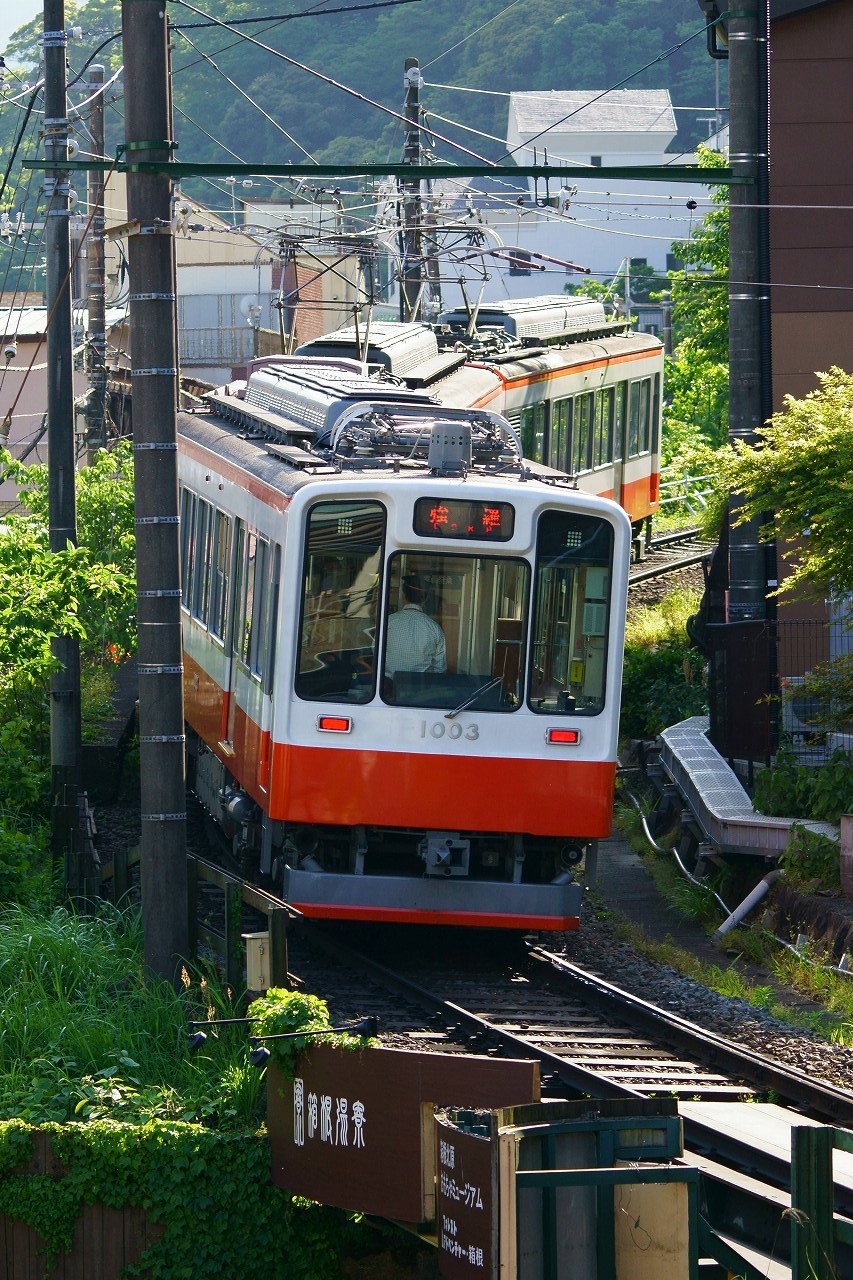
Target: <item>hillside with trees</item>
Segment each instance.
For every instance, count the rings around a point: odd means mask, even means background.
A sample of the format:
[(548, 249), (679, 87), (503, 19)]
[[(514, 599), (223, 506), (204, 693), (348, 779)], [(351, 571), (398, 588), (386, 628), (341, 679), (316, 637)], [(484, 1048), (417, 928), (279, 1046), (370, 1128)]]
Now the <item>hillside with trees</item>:
[[(451, 0), (328, 0), (281, 18), (285, 5), (265, 4), (276, 20), (265, 21), (248, 0), (222, 0), (207, 10), (217, 21), (211, 24), (194, 4), (171, 3), (175, 129), (182, 160), (244, 160), (342, 162), (399, 160), (402, 144), (402, 122), (353, 95), (361, 94), (396, 112), (402, 108), (404, 59), (418, 57), (426, 80), (423, 102), (437, 131), (492, 161), (503, 157), (508, 91), (540, 89), (668, 88), (678, 111), (680, 145), (693, 146), (706, 131), (696, 118), (714, 102), (714, 67), (706, 52), (703, 20), (697, 6), (671, 0), (542, 0), (535, 5), (474, 0), (462, 7)], [(120, 18), (120, 0), (68, 1), (67, 24), (82, 27), (82, 37), (69, 43), (69, 78), (72, 82), (91, 54), (106, 41), (96, 58), (112, 73), (121, 66)], [(7, 78), (7, 95), (20, 93), (38, 60), (40, 16), (17, 32), (6, 49), (6, 63), (19, 69), (22, 79)], [(0, 112), (0, 149), (9, 158), (27, 96)], [(108, 98), (108, 153), (113, 153), (123, 134), (121, 83)], [(464, 162), (464, 153), (442, 142), (434, 148), (440, 159)], [(236, 35), (220, 24), (252, 18)], [(17, 208), (7, 188), (0, 208)], [(35, 135), (22, 151), (35, 151)], [(71, 92), (72, 102), (83, 97), (79, 88)]]

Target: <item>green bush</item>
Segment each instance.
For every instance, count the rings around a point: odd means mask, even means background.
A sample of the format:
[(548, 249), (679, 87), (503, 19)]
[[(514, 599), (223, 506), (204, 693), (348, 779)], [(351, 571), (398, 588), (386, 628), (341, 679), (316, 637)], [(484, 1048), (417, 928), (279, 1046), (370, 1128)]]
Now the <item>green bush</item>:
[(221, 1135), (201, 1127), (178, 1122), (153, 1121), (141, 1127), (105, 1121), (87, 1124), (44, 1125), (62, 1171), (60, 1176), (27, 1173), (21, 1169), (33, 1154), (32, 1130), (18, 1120), (0, 1125), (0, 1211), (37, 1229), (47, 1246), (48, 1264), (71, 1249), (75, 1222), (85, 1203), (101, 1203), (114, 1208), (142, 1206), (152, 1221), (163, 1225), (164, 1233), (125, 1274), (153, 1280), (195, 1280), (198, 1276), (255, 1274), (273, 1280), (315, 1280), (342, 1276), (342, 1260), (358, 1250), (365, 1231), (355, 1217), (293, 1196), (270, 1183), (270, 1149), (264, 1133)]
[(774, 765), (760, 771), (756, 778), (754, 806), (757, 811), (768, 816), (795, 817), (838, 823), (842, 814), (853, 811), (853, 758), (844, 750), (836, 750), (826, 764), (813, 766), (799, 765), (792, 751), (788, 748), (778, 752)]
[(630, 619), (626, 634), (620, 728), (621, 736), (631, 738), (653, 737), (667, 727), (693, 715), (705, 714), (708, 710), (704, 662), (699, 653), (691, 647), (686, 631), (686, 618), (698, 608), (698, 600), (694, 593), (682, 592), (673, 594), (654, 608), (639, 609)]
[(779, 865), (784, 871), (787, 882), (795, 888), (812, 891), (815, 887), (840, 889), (839, 845), (829, 838), (795, 823), (792, 827), (786, 851), (779, 857)]

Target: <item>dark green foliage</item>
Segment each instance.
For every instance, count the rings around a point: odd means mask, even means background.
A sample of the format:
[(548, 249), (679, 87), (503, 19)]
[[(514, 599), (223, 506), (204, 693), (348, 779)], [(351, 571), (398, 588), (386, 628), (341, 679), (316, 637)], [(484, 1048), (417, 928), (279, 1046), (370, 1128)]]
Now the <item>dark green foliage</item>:
[(270, 1184), (270, 1150), (264, 1133), (224, 1136), (181, 1122), (153, 1121), (141, 1127), (101, 1121), (84, 1125), (44, 1125), (64, 1172), (60, 1178), (16, 1172), (29, 1155), (31, 1136), (27, 1127), (14, 1121), (0, 1125), (0, 1211), (33, 1226), (45, 1240), (51, 1260), (70, 1249), (75, 1221), (84, 1203), (102, 1203), (110, 1207), (139, 1206), (165, 1228), (163, 1238), (124, 1274), (152, 1280), (195, 1280), (202, 1275), (235, 1276), (254, 1273), (272, 1280), (317, 1280), (342, 1276), (341, 1263), (364, 1232), (350, 1216), (295, 1197)]
[(620, 727), (620, 736), (634, 738), (654, 737), (663, 729), (691, 716), (707, 713), (707, 691), (703, 681), (701, 660), (686, 638), (672, 637), (652, 647), (626, 647)]
[(665, 728), (690, 716), (707, 713), (707, 695), (704, 664), (698, 652), (690, 646), (685, 627), (687, 617), (696, 610), (697, 598), (690, 593), (674, 593), (654, 608), (641, 608), (632, 613), (626, 631), (620, 728), (622, 738), (652, 738)]
[(771, 816), (808, 818), (837, 824), (842, 814), (853, 811), (853, 758), (844, 750), (836, 750), (826, 764), (821, 766), (798, 765), (792, 750), (780, 750), (772, 767), (761, 770), (756, 779), (754, 806), (758, 812)]
[(801, 825), (793, 824), (786, 851), (779, 857), (779, 866), (784, 870), (786, 881), (795, 888), (811, 891), (817, 888), (840, 889), (839, 845), (827, 836), (809, 830)]
[[(331, 1026), (328, 1007), (325, 1001), (313, 995), (271, 987), (264, 995), (252, 1003), (247, 1014), (252, 1018), (252, 1034), (257, 1036), (289, 1034), (304, 1030), (306, 1035), (295, 1035), (291, 1038), (269, 1042), (268, 1046), (277, 1063), (288, 1076), (292, 1077), (298, 1056), (315, 1038), (308, 1033), (326, 1032)], [(322, 1036), (323, 1043), (332, 1043), (342, 1047), (363, 1048), (369, 1041), (346, 1034), (329, 1033)]]
[[(698, 8), (677, 0), (540, 0), (533, 11), (529, 5), (499, 6), (488, 0), (441, 0), (357, 11), (364, 0), (349, 0), (354, 13), (309, 13), (290, 22), (244, 27), (243, 33), (399, 112), (402, 108), (404, 59), (418, 56), (428, 83), (423, 95), (425, 109), (500, 138), (506, 133), (507, 104), (500, 91), (546, 89), (669, 88), (677, 106), (714, 103), (714, 67), (705, 50), (704, 23)], [(318, 160), (399, 160), (402, 144), (402, 123), (304, 70), (272, 57), (250, 41), (221, 28), (176, 30), (172, 41), (177, 134), (181, 160), (223, 160), (235, 154), (246, 160), (303, 161), (305, 151)], [(83, 39), (68, 48), (72, 74), (104, 38), (120, 28), (120, 0), (91, 0), (75, 5), (69, 1), (65, 15), (83, 28)], [(41, 18), (25, 25), (7, 47), (7, 61), (31, 65), (37, 60)], [(434, 120), (435, 127), (470, 150), (498, 160), (505, 151), (502, 145)], [(258, 16), (258, 7), (243, 0), (221, 0), (214, 6), (199, 5), (220, 20)], [(107, 154), (122, 140), (121, 101), (107, 112)], [(694, 146), (703, 131), (693, 112), (683, 112), (684, 134), (678, 142)], [(110, 75), (122, 62), (121, 40), (113, 41), (98, 56)], [(20, 115), (9, 111), (0, 124), (0, 146), (9, 147)], [(199, 22), (197, 15), (176, 5), (169, 16), (178, 27)], [(265, 109), (266, 118), (219, 76), (217, 66)], [(467, 95), (437, 87), (439, 83), (499, 92)], [(436, 149), (442, 159), (464, 160), (463, 153), (440, 143)], [(210, 202), (211, 188), (197, 183), (197, 194)], [(288, 6), (272, 6), (272, 12), (286, 12)]]

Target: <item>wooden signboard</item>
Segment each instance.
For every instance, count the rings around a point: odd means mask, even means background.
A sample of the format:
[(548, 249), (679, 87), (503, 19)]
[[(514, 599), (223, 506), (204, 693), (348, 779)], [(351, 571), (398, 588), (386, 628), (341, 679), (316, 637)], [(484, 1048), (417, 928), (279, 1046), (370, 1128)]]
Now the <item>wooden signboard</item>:
[(437, 1166), (436, 1193), (436, 1229), (438, 1240), (440, 1274), (450, 1280), (492, 1280), (497, 1274), (499, 1209), (497, 1182), (496, 1142), (493, 1134), (468, 1131), (442, 1117), (436, 1117)]
[(498, 1108), (538, 1101), (540, 1096), (539, 1066), (536, 1062), (376, 1048), (349, 1050), (317, 1042), (301, 1055), (292, 1081), (270, 1062), (268, 1069), (268, 1131), (272, 1147), (272, 1182), (295, 1194), (334, 1206), (412, 1223), (431, 1221), (435, 1218), (435, 1183), (434, 1106)]

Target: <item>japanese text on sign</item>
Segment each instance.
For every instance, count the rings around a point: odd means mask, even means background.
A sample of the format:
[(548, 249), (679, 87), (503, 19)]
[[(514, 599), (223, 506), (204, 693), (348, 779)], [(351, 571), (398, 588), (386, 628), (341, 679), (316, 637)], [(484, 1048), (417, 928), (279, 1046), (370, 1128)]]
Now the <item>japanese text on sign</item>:
[(356, 1099), (350, 1106), (347, 1098), (309, 1092), (306, 1096), (303, 1078), (296, 1077), (294, 1081), (293, 1106), (293, 1140), (295, 1145), (301, 1147), (319, 1137), (319, 1142), (365, 1149), (365, 1130), (366, 1120), (364, 1104)]

